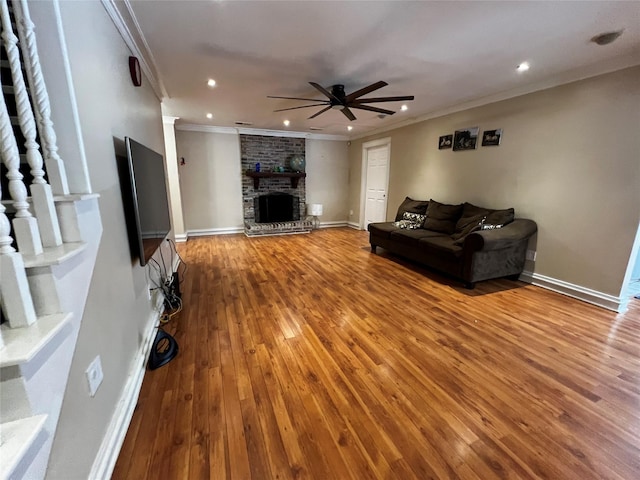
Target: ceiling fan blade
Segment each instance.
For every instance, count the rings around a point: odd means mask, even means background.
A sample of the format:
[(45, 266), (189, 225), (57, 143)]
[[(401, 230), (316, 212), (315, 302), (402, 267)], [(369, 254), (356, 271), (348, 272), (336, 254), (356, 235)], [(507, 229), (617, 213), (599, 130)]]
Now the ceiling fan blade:
[(351, 121), (357, 120), (354, 114), (346, 107), (345, 107), (340, 111)]
[(328, 98), (340, 104), (342, 102), (330, 92), (320, 85), (314, 82), (309, 82), (310, 86), (311, 85), (326, 96)]
[(414, 96), (413, 95), (409, 96), (404, 96), (386, 97), (382, 97), (366, 98), (353, 100), (351, 103), (357, 104), (362, 103), (375, 103), (384, 102), (405, 101), (414, 100)]
[(365, 105), (356, 104), (352, 104), (349, 108), (360, 109), (388, 115), (392, 115), (396, 112), (392, 111), (383, 109), (369, 106)]
[(375, 83), (354, 92), (353, 92), (345, 97), (345, 101), (348, 103), (356, 99), (357, 98), (388, 85), (385, 81), (380, 81)]
[(307, 119), (312, 119), (318, 116), (328, 110), (332, 108), (331, 107), (330, 105), (325, 108), (319, 111)]
[(323, 106), (328, 104), (325, 103), (317, 103), (319, 104), (314, 104), (301, 106), (274, 110), (274, 112), (278, 112), (290, 110), (305, 108), (319, 106)]
[(316, 101), (314, 102), (320, 101), (324, 101), (320, 99), (313, 99), (294, 97), (274, 96), (267, 96), (267, 98), (282, 99), (300, 100), (307, 101)]

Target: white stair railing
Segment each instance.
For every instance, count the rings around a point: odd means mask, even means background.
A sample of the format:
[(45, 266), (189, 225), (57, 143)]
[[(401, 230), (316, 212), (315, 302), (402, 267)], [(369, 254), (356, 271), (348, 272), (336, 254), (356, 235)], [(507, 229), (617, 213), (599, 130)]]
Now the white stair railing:
[(0, 155), (8, 171), (6, 176), (9, 180), (9, 192), (16, 212), (13, 222), (13, 226), (19, 251), (26, 255), (36, 255), (41, 254), (43, 250), (37, 222), (29, 210), (29, 204), (27, 200), (27, 188), (22, 180), (24, 176), (19, 172), (20, 156), (4, 97), (0, 101)]
[(26, 70), (32, 98), (34, 102), (34, 109), (41, 139), (48, 178), (54, 193), (60, 195), (69, 195), (68, 183), (64, 164), (58, 153), (57, 140), (51, 119), (51, 112), (49, 98), (41, 69), (35, 34), (35, 26), (31, 20), (26, 0), (14, 0), (12, 4)]
[[(4, 308), (10, 327), (14, 328), (31, 325), (36, 321), (36, 315), (27, 279), (22, 255), (12, 247), (13, 240), (10, 235), (10, 223), (5, 213), (5, 206), (0, 201), (0, 301)], [(3, 193), (0, 185), (0, 199)]]
[(0, 0), (0, 10), (2, 25), (2, 37), (10, 65), (19, 122), (23, 134), (25, 138), (26, 156), (33, 177), (33, 181), (30, 189), (34, 210), (38, 222), (43, 247), (54, 247), (62, 244), (62, 239), (51, 188), (44, 178), (43, 161), (36, 138), (37, 133), (35, 121), (23, 75), (18, 46), (18, 39), (14, 33), (12, 27), (7, 0)]

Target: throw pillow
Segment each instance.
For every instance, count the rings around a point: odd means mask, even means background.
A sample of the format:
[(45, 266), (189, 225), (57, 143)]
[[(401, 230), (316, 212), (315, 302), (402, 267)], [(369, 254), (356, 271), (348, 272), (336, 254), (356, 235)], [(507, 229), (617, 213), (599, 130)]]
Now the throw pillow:
[(424, 228), (430, 230), (445, 233), (450, 235), (454, 233), (457, 222), (461, 214), (463, 206), (462, 204), (457, 205), (443, 204), (431, 199), (426, 212), (427, 217), (424, 223)]
[(514, 209), (512, 208), (501, 210), (495, 210), (488, 214), (485, 220), (485, 224), (495, 225), (499, 225), (503, 226), (513, 222), (514, 218)]
[(397, 221), (403, 220), (403, 214), (406, 212), (415, 213), (425, 215), (429, 202), (421, 200), (414, 200), (407, 196), (398, 209), (395, 219)]
[(481, 229), (483, 223), (486, 216), (485, 214), (480, 214), (475, 216), (469, 217), (463, 217), (457, 222), (455, 231), (451, 238), (457, 242), (459, 240), (463, 240), (466, 236), (474, 231)]
[(467, 230), (469, 229), (470, 225), (476, 226), (487, 215), (491, 212), (491, 210), (468, 203), (464, 202), (463, 206), (462, 213), (456, 224), (455, 232), (452, 238), (456, 239), (469, 233)]
[(394, 225), (400, 228), (412, 229), (416, 229), (421, 228), (427, 215), (423, 215), (409, 212), (404, 212), (402, 220), (395, 222)]

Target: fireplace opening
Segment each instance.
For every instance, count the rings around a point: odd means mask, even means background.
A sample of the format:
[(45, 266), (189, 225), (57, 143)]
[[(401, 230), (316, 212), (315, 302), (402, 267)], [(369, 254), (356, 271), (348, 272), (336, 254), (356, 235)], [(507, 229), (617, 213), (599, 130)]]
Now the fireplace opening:
[(254, 199), (255, 223), (268, 223), (288, 221), (295, 221), (299, 220), (300, 215), (298, 202), (298, 198), (289, 194), (281, 192), (274, 192), (259, 196)]

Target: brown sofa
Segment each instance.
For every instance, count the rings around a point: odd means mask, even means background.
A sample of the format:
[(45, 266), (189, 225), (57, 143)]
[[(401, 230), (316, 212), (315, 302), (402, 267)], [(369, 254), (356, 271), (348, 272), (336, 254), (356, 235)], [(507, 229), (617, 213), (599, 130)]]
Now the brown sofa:
[(395, 254), (424, 265), (463, 281), (467, 288), (473, 288), (476, 282), (501, 277), (516, 279), (523, 271), (529, 238), (537, 231), (537, 224), (530, 219), (514, 218), (514, 209), (494, 210), (466, 203), (458, 205), (447, 205), (432, 200), (428, 201), (414, 200), (408, 197), (399, 207), (395, 222), (369, 223), (371, 251), (375, 253), (378, 246)]

